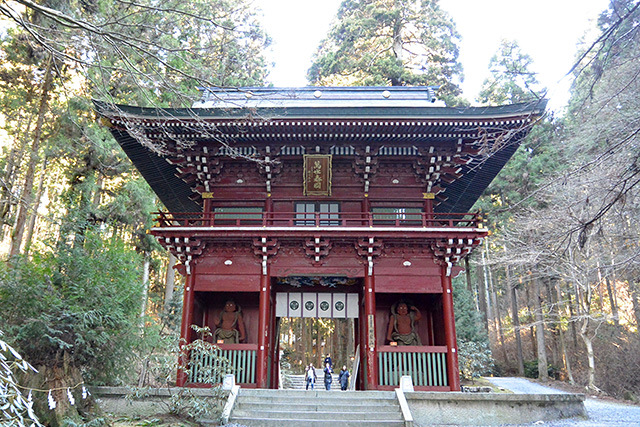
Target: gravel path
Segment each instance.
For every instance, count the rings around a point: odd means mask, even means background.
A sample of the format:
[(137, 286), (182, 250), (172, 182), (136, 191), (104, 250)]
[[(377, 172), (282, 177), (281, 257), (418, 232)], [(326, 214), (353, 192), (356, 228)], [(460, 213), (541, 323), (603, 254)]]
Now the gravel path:
[[(589, 418), (588, 420), (580, 419), (569, 419), (549, 422), (535, 421), (526, 425), (538, 425), (560, 427), (600, 427), (623, 426), (640, 426), (640, 407), (616, 402), (607, 401), (590, 397), (585, 400), (585, 405)], [(510, 390), (516, 393), (548, 394), (559, 393), (561, 394), (566, 392), (537, 384), (522, 378), (488, 378), (494, 385)]]

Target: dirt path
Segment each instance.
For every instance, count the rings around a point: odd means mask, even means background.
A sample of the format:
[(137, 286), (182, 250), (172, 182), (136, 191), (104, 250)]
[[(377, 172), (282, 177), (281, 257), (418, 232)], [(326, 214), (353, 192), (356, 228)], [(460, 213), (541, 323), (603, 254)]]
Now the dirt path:
[[(599, 427), (622, 426), (640, 426), (640, 407), (615, 401), (600, 399), (589, 395), (585, 401), (585, 405), (589, 418), (588, 420), (580, 419), (571, 419), (548, 422), (533, 420), (528, 425), (539, 425), (559, 427)], [(548, 394), (566, 393), (565, 391), (543, 386), (523, 378), (509, 377), (501, 378), (486, 378), (492, 383), (498, 387), (504, 388), (512, 391), (515, 393)]]

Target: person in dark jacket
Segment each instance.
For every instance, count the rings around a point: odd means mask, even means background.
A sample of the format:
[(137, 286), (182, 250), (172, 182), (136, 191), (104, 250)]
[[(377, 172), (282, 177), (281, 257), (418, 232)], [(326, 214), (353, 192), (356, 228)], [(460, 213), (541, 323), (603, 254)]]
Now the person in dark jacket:
[(341, 390), (343, 391), (347, 390), (349, 383), (349, 378), (350, 374), (346, 366), (347, 365), (343, 365), (342, 370), (340, 371), (338, 379), (341, 386)]
[(324, 371), (324, 381), (326, 390), (330, 390), (332, 381), (332, 375), (333, 371), (330, 364), (328, 362), (325, 366)]
[(329, 364), (331, 368), (333, 367), (333, 363), (330, 354), (327, 354), (324, 360), (323, 365)]

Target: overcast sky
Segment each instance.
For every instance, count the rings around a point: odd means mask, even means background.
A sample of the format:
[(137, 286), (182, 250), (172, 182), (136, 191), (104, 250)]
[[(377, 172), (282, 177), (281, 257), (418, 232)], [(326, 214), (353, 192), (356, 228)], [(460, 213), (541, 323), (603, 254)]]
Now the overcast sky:
[[(471, 100), (475, 98), (483, 81), (488, 75), (487, 68), (490, 58), (496, 51), (502, 38), (517, 40), (524, 52), (529, 54), (534, 60), (533, 71), (538, 72), (540, 81), (548, 88), (552, 106), (555, 110), (566, 102), (569, 80), (563, 78), (570, 69), (579, 41), (594, 24), (594, 19), (608, 6), (608, 0), (538, 0), (534, 2), (521, 0), (440, 0), (441, 7), (451, 15), (462, 37), (460, 60), (464, 67), (465, 81), (462, 85), (465, 97)], [(273, 39), (272, 60), (275, 64), (268, 80), (276, 86), (293, 87), (306, 85), (306, 72), (310, 65), (312, 56), (322, 38), (324, 38), (342, 0), (255, 0), (255, 4), (263, 11), (265, 29)]]

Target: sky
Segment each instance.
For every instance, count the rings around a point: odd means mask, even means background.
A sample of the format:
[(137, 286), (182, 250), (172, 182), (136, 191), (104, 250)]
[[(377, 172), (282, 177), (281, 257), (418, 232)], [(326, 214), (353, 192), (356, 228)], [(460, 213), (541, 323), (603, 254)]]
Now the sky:
[[(595, 35), (594, 27), (597, 16), (608, 6), (609, 0), (539, 0), (535, 1), (513, 0), (440, 0), (441, 7), (448, 12), (453, 19), (462, 38), (459, 58), (464, 68), (465, 80), (462, 84), (463, 95), (472, 102), (476, 98), (483, 81), (488, 77), (488, 62), (497, 51), (501, 39), (517, 40), (522, 50), (533, 58), (532, 71), (537, 72), (539, 81), (548, 89), (549, 107), (558, 111), (567, 102), (570, 79), (565, 77), (572, 65), (580, 40), (587, 34), (586, 40), (593, 40)], [(312, 57), (320, 42), (326, 35), (342, 0), (255, 0), (256, 6), (262, 10), (264, 26), (272, 39), (272, 59), (274, 66), (268, 79), (276, 87), (297, 87), (307, 85), (306, 72), (310, 66)]]

